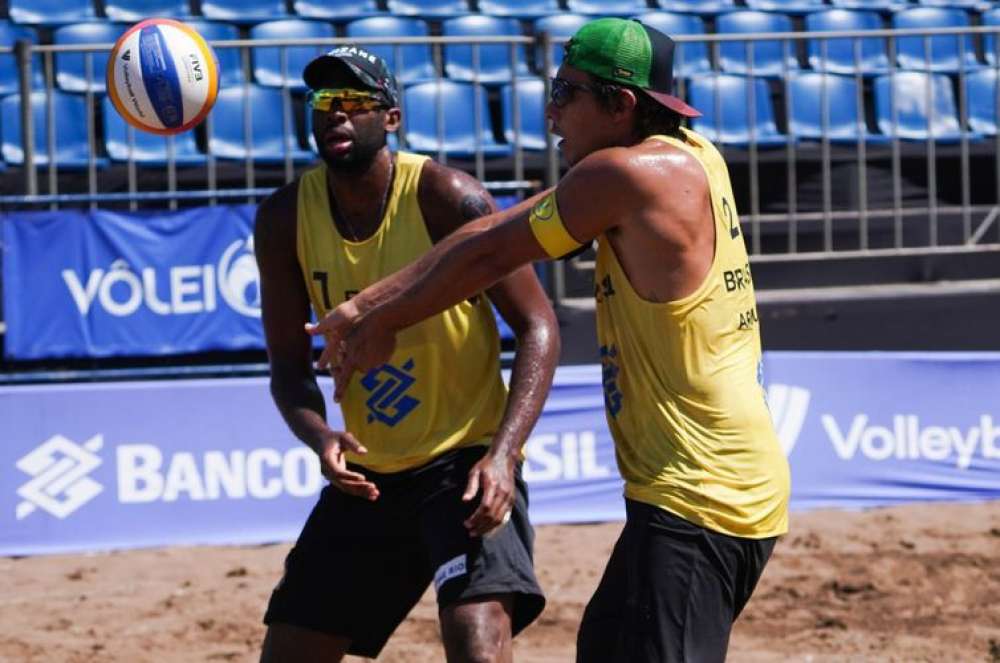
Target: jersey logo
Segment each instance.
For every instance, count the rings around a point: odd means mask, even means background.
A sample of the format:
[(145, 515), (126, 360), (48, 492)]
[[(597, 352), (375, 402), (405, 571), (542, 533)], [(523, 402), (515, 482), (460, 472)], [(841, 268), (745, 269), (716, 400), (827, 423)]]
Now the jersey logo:
[(419, 405), (420, 401), (406, 393), (415, 383), (415, 378), (409, 374), (415, 364), (411, 357), (401, 368), (387, 363), (371, 371), (362, 379), (361, 384), (371, 395), (366, 402), (369, 412), (367, 418), (368, 423), (378, 420), (391, 427), (397, 424)]
[(612, 417), (616, 417), (622, 406), (623, 395), (618, 388), (617, 379), (620, 369), (616, 362), (617, 354), (617, 349), (615, 345), (608, 346), (600, 346), (600, 353), (602, 368), (602, 377), (605, 405), (607, 411)]

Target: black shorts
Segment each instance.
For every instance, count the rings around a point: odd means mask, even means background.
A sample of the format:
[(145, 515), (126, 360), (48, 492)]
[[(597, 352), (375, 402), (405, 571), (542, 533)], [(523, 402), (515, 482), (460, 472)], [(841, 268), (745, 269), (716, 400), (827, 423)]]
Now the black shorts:
[(285, 574), (273, 592), (264, 619), (265, 624), (284, 623), (352, 639), (349, 654), (375, 657), (430, 584), (435, 583), (439, 609), (461, 600), (492, 594), (513, 594), (512, 628), (514, 635), (536, 619), (546, 603), (534, 574), (532, 556), (534, 534), (527, 515), (527, 491), (518, 466), (516, 477), (516, 498), (510, 521), (488, 538), (472, 538), (462, 523), (475, 510), (478, 501), (462, 502), (470, 469), (484, 454), (487, 448), (479, 446), (447, 452), (421, 467), (391, 474), (381, 474), (353, 466), (379, 487), (380, 497), (374, 502), (350, 496), (329, 485), (323, 491), (298, 540), (285, 560)]
[(626, 499), (627, 522), (615, 546), (599, 585), (585, 610), (578, 635), (577, 663), (665, 663), (682, 662), (712, 663), (725, 661), (731, 626), (749, 599), (773, 549), (776, 538), (752, 539), (730, 536), (703, 528), (657, 507)]

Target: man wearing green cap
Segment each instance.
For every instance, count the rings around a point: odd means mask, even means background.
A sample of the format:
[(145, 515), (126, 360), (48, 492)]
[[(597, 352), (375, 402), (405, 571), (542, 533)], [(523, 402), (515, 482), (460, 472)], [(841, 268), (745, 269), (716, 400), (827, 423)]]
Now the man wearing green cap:
[(732, 624), (748, 600), (779, 536), (788, 530), (789, 468), (772, 426), (761, 381), (761, 343), (749, 262), (726, 166), (719, 152), (703, 137), (680, 126), (683, 119), (699, 113), (673, 95), (673, 41), (636, 20), (600, 19), (583, 26), (569, 42), (545, 111), (571, 168), (556, 186), (516, 207), (466, 225), (410, 266), (368, 288), (308, 329), (327, 338), (320, 365), (333, 365), (338, 391), (348, 388), (353, 371), (376, 365), (392, 351), (398, 331), (485, 287), (526, 261), (566, 256), (596, 238), (595, 298), (606, 413), (625, 487), (627, 520), (597, 589), (585, 611), (578, 636), (578, 662), (723, 661)]

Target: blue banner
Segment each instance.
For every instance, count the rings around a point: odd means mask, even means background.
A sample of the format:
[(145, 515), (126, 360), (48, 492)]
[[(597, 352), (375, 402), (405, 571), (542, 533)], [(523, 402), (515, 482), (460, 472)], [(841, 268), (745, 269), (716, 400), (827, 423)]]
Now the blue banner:
[[(123, 213), (98, 210), (89, 211), (17, 212), (0, 215), (0, 246), (4, 247), (2, 288), (6, 331), (5, 356), (25, 360), (67, 357), (95, 357), (161, 355), (264, 348), (264, 340), (260, 320), (260, 289), (253, 244), (254, 205), (208, 207), (175, 212)], [(501, 338), (514, 338), (511, 329), (497, 316)]]
[(7, 356), (18, 360), (76, 356), (154, 355), (263, 347), (257, 270), (253, 253), (252, 229), (255, 205), (210, 207), (175, 212), (125, 213), (102, 211), (11, 212), (2, 218), (4, 257), (3, 284)]
[[(0, 387), (0, 555), (205, 543), (230, 544), (293, 540), (324, 482), (314, 454), (290, 435), (271, 401), (265, 378), (74, 385)], [(765, 355), (765, 377), (772, 416), (792, 468), (792, 509), (865, 507), (934, 500), (1000, 499), (1000, 354), (767, 353)], [(541, 418), (526, 447), (524, 474), (529, 483), (531, 516), (534, 524), (615, 520), (623, 517), (622, 486), (604, 418), (600, 366), (561, 367)], [(341, 426), (337, 407), (329, 407), (332, 426)]]

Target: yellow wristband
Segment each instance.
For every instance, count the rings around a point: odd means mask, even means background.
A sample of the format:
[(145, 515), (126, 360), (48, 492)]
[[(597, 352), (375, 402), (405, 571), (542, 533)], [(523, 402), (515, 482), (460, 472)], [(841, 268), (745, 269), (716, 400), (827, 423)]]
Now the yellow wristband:
[(550, 257), (555, 258), (561, 257), (580, 247), (580, 243), (571, 236), (562, 222), (557, 206), (555, 192), (553, 191), (536, 203), (529, 216), (529, 224), (536, 239)]

